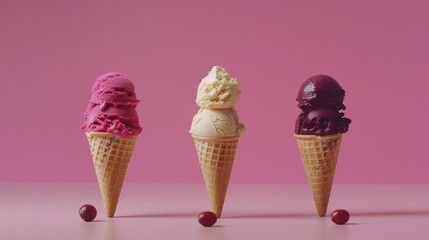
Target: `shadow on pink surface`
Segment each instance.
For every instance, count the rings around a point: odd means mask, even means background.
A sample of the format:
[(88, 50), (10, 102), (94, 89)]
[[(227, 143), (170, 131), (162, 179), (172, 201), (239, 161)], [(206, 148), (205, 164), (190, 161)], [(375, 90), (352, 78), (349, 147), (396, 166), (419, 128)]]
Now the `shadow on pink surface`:
[[(223, 213), (222, 219), (235, 218), (305, 218), (318, 216), (313, 213), (285, 213), (278, 212), (276, 213), (272, 212), (250, 213), (232, 213)], [(164, 218), (162, 217), (169, 218), (195, 217), (200, 213), (198, 212), (192, 212), (194, 213), (186, 212), (165, 213), (159, 212), (161, 213), (146, 213), (127, 215), (121, 215), (113, 217), (115, 218)]]
[[(221, 218), (223, 219), (242, 218), (295, 218), (310, 218), (317, 217), (316, 213), (308, 212), (265, 212), (255, 213), (256, 212), (249, 213), (233, 213), (229, 212), (224, 214)], [(415, 210), (403, 211), (391, 210), (393, 211), (386, 210), (381, 211), (352, 211), (351, 214), (352, 216), (381, 217), (389, 216), (393, 217), (398, 216), (398, 217), (409, 216), (429, 216), (429, 210)], [(116, 216), (113, 218), (173, 218), (192, 217), (196, 217), (198, 214), (198, 212), (193, 213), (189, 212), (173, 212), (169, 213), (163, 212), (157, 213), (143, 213), (139, 214), (125, 215)], [(324, 217), (330, 217), (329, 213)]]
[(221, 217), (223, 218), (306, 218), (318, 216), (314, 213), (308, 212), (250, 212), (248, 213), (225, 213), (225, 216)]
[(351, 212), (352, 217), (353, 216), (360, 216), (371, 217), (384, 216), (382, 217), (388, 216), (395, 217), (395, 216), (399, 217), (412, 216), (428, 216), (429, 218), (429, 210), (400, 210), (402, 211), (394, 210), (390, 211), (388, 210), (384, 210), (382, 211), (361, 211)]
[(113, 217), (115, 218), (161, 218), (165, 217), (166, 218), (173, 218), (192, 217), (197, 217), (198, 213), (197, 212), (193, 213), (187, 212), (183, 212), (161, 213), (163, 212), (157, 213), (149, 213), (151, 212), (147, 213), (136, 214), (128, 215), (123, 215)]

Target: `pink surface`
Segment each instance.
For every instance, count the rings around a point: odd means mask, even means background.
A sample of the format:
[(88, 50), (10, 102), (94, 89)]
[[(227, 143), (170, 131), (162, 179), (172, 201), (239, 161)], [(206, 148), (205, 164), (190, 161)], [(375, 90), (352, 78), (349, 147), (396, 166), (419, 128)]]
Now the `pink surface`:
[(96, 182), (85, 135), (80, 130), (91, 87), (98, 75), (111, 71), (119, 71), (132, 79), (141, 102), (137, 108), (144, 130), (139, 137), (126, 180), (132, 182), (203, 182), (195, 150), (188, 131), (197, 108), (195, 101), (197, 86), (213, 65), (222, 65), (239, 81), (243, 92), (237, 108), (241, 120), (249, 130), (241, 138), (231, 181), (237, 183), (304, 183), (306, 179), (293, 135), (295, 118), (300, 113), (294, 100), (303, 81), (314, 74), (325, 73), (337, 79), (346, 91), (346, 116), (353, 120), (343, 142), (335, 183), (429, 183), (429, 149), (427, 145), (429, 110), (427, 93), (429, 86), (429, 28), (428, 1), (362, 1), (356, 2), (332, 1), (145, 1), (106, 3), (82, 1), (0, 1), (0, 66), (1, 96), (0, 181)]
[[(201, 212), (209, 209), (209, 201), (203, 184), (125, 184), (117, 211), (117, 218), (107, 219), (102, 211), (102, 202), (96, 184), (0, 184), (0, 212), (4, 215), (0, 219), (0, 239), (64, 239), (100, 239), (104, 240), (125, 239), (209, 239), (217, 240), (230, 239), (288, 239), (347, 240), (378, 239), (401, 240), (405, 239), (426, 240), (429, 235), (427, 224), (429, 217), (429, 185), (338, 185), (334, 187), (328, 212), (342, 207), (352, 213), (348, 224), (339, 226), (332, 223), (329, 217), (318, 217), (315, 212), (310, 191), (306, 184), (289, 185), (257, 184), (232, 184), (229, 189), (222, 218), (212, 228), (204, 228), (197, 223), (197, 215)], [(78, 214), (79, 207), (85, 203), (92, 203), (98, 210), (96, 221), (88, 223), (81, 220)]]

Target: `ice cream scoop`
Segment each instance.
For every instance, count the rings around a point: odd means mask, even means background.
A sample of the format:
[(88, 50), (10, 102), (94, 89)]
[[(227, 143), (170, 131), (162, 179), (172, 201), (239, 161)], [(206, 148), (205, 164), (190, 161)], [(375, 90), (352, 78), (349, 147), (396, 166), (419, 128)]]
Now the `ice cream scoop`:
[(97, 79), (93, 86), (91, 93), (91, 102), (101, 102), (103, 101), (114, 104), (120, 103), (125, 104), (135, 104), (139, 102), (136, 97), (135, 88), (132, 82), (124, 75), (120, 73), (116, 72), (110, 72), (102, 75)]
[(320, 74), (311, 77), (306, 80), (300, 87), (297, 99), (299, 108), (303, 109), (323, 107), (327, 107), (338, 110), (342, 110), (346, 109), (343, 103), (345, 92), (343, 89), (335, 79), (327, 75)]
[(136, 110), (136, 106), (139, 101), (137, 100), (133, 84), (127, 77), (120, 73), (112, 72), (100, 76), (96, 81), (92, 89), (90, 102), (84, 115), (85, 121), (81, 129), (88, 132), (103, 132), (110, 133), (125, 137), (134, 136), (138, 135), (142, 130), (139, 124), (139, 119)]
[(298, 103), (298, 107), (302, 110), (296, 121), (295, 130), (295, 134), (324, 136), (347, 132), (351, 120), (344, 117), (344, 113), (339, 111), (347, 109), (343, 103), (345, 92), (343, 89), (335, 79), (326, 75), (316, 75), (306, 80), (300, 88), (297, 99)]
[(245, 131), (244, 125), (239, 122), (238, 116), (235, 109), (211, 109), (201, 108), (198, 112), (194, 117), (192, 123), (190, 133), (197, 136), (216, 137), (234, 136), (241, 133)]
[(218, 66), (214, 66), (205, 78), (203, 78), (198, 87), (197, 97), (196, 101), (199, 106), (203, 108), (220, 109), (224, 109), (233, 108), (236, 104), (239, 98), (240, 92), (239, 86), (236, 80), (229, 75), (224, 68)]

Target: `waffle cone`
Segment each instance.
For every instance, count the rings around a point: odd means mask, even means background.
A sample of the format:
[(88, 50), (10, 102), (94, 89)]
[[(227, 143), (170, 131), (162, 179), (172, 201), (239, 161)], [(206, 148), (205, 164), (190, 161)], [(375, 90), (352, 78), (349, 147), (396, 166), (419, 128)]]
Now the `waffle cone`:
[(313, 198), (318, 214), (321, 217), (326, 215), (329, 200), (338, 157), (341, 145), (342, 136), (339, 134), (326, 136), (304, 135), (298, 135), (294, 134), (298, 145), (305, 170), (308, 182), (311, 186)]
[(225, 137), (211, 138), (192, 135), (199, 159), (201, 169), (203, 174), (206, 187), (213, 211), (219, 218), (221, 215), (228, 186), (231, 172), (239, 139), (239, 135), (231, 137)]
[(106, 215), (109, 217), (113, 217), (116, 209), (121, 191), (128, 165), (136, 140), (137, 136), (127, 138), (108, 133), (96, 132), (87, 132), (86, 135), (88, 140), (100, 190), (104, 204)]

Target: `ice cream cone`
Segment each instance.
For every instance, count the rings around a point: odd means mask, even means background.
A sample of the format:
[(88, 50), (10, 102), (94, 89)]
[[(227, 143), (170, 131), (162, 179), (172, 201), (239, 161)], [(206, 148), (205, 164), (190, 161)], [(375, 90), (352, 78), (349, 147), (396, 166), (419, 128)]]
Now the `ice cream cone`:
[(311, 186), (314, 202), (319, 216), (325, 216), (329, 200), (338, 157), (341, 145), (342, 135), (340, 134), (326, 136), (304, 135), (300, 135), (294, 134), (301, 154), (301, 156), (306, 173), (308, 182)]
[(205, 183), (211, 203), (213, 211), (219, 218), (221, 215), (228, 186), (230, 175), (232, 168), (239, 138), (239, 135), (231, 137), (204, 137), (192, 135), (196, 148)]
[(116, 209), (129, 161), (133, 151), (137, 136), (129, 137), (121, 137), (114, 134), (99, 132), (86, 132), (97, 177), (105, 208), (106, 215), (109, 217), (113, 217)]

